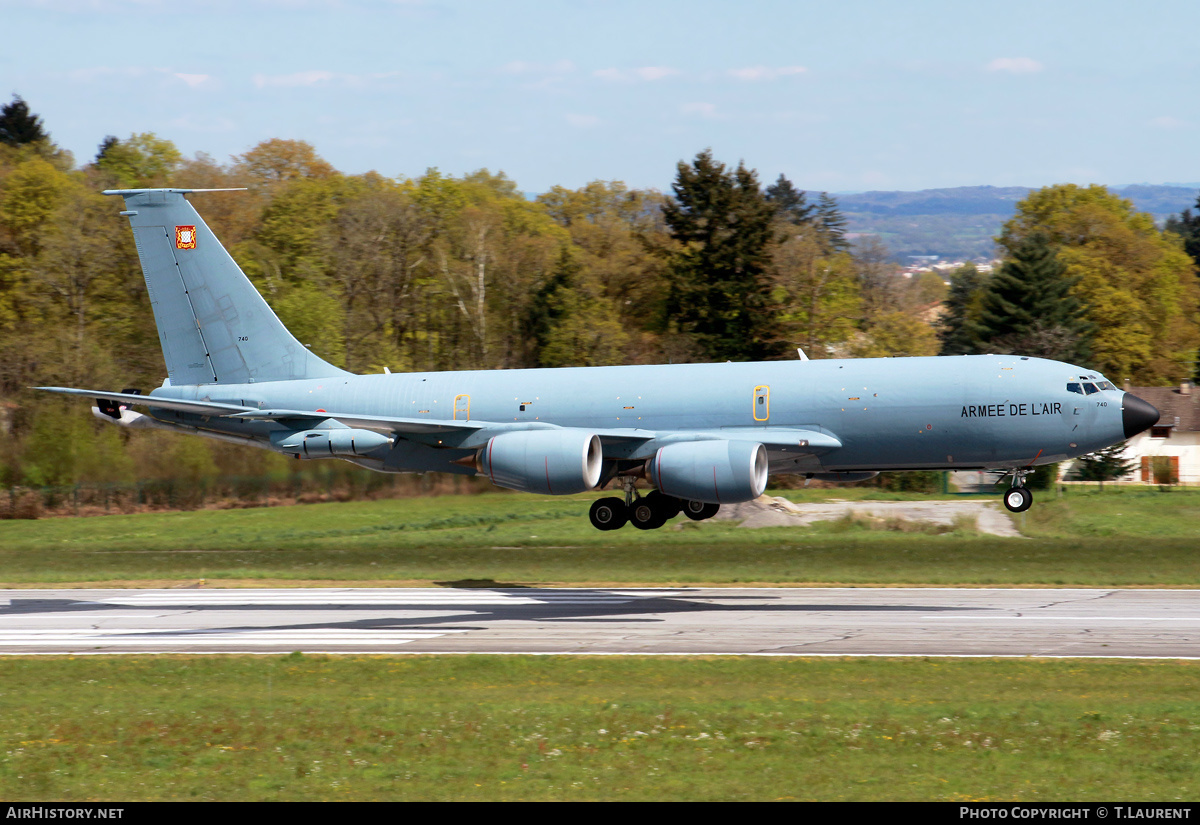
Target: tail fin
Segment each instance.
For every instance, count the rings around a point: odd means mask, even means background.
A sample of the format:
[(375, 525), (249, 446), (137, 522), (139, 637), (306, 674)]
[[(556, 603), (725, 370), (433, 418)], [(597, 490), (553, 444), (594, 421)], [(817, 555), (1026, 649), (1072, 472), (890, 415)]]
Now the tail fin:
[(184, 196), (188, 189), (107, 190), (105, 194), (123, 196), (130, 221), (150, 298), (171, 383), (175, 385), (244, 383), (346, 375), (344, 371), (313, 355), (290, 334)]

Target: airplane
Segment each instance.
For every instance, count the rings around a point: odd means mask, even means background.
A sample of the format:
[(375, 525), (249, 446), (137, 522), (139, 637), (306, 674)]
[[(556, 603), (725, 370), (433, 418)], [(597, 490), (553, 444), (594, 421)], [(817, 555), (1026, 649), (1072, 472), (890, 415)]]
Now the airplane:
[[(291, 335), (185, 197), (213, 189), (119, 189), (104, 193), (123, 197), (155, 316), (168, 376), (151, 394), (56, 387), (36, 389), (96, 399), (95, 415), (125, 427), (164, 429), (266, 448), (298, 459), (339, 458), (381, 472), (441, 472), (484, 476), (497, 486), (530, 493), (568, 495), (604, 488), (615, 480), (625, 495), (597, 498), (588, 518), (597, 529), (656, 529), (681, 513), (694, 520), (710, 519), (723, 504), (750, 501), (763, 494), (771, 474), (800, 474), (810, 479), (849, 482), (896, 470), (985, 470), (1012, 476), (1002, 500), (1009, 511), (1024, 512), (1033, 502), (1024, 480), (1035, 466), (1078, 457), (1129, 438), (1158, 422), (1159, 410), (1085, 367), (1040, 358), (1004, 355), (808, 360), (723, 363), (356, 375), (324, 361)], [(635, 485), (643, 479), (655, 488), (643, 497)]]

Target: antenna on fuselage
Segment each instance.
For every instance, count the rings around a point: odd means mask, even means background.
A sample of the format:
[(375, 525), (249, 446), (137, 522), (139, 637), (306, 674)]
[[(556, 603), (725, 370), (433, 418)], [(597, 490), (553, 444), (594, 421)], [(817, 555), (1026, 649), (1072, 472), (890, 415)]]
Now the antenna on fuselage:
[(805, 361), (811, 360), (809, 358), (805, 353), (802, 348), (797, 348), (797, 352), (800, 360)]

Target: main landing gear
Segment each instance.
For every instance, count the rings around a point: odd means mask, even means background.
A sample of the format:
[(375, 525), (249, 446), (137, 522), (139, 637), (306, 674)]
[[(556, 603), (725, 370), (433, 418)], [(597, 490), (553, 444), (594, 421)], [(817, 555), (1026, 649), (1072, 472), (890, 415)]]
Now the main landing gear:
[(1031, 492), (1025, 485), (1025, 477), (1029, 471), (1014, 471), (1010, 489), (1005, 492), (1003, 499), (1005, 507), (1012, 512), (1017, 513), (1023, 512), (1029, 509), (1033, 502), (1033, 496)]
[(679, 499), (655, 490), (643, 497), (637, 495), (632, 479), (625, 479), (625, 498), (607, 497), (596, 500), (591, 507), (588, 517), (595, 528), (606, 531), (620, 529), (628, 522), (638, 529), (647, 530), (661, 528), (666, 522), (682, 513), (690, 519), (699, 521), (710, 518), (718, 512), (720, 505)]

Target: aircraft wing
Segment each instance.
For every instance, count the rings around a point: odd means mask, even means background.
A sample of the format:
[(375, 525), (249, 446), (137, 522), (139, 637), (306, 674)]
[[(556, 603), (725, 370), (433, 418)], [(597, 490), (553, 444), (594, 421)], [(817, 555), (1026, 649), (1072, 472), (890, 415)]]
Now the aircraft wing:
[(813, 429), (784, 427), (776, 428), (731, 427), (704, 433), (707, 437), (758, 442), (769, 448), (781, 448), (793, 452), (800, 451), (820, 454), (843, 447), (842, 440), (833, 435)]
[[(404, 436), (455, 434), (465, 437), (460, 441), (455, 441), (453, 446), (467, 448), (482, 446), (488, 438), (503, 432), (538, 429), (562, 429), (559, 425), (536, 421), (516, 422), (496, 422), (480, 420), (465, 421), (367, 415), (334, 411), (320, 412), (296, 410), (276, 409), (272, 410), (254, 410), (245, 414), (230, 412), (227, 416), (251, 420), (269, 420), (334, 419), (350, 427), (387, 431)], [(644, 442), (655, 438), (656, 432), (638, 429), (605, 429), (597, 430), (589, 428), (605, 443)]]
[(468, 433), (500, 426), (492, 422), (480, 421), (464, 421), (368, 415), (333, 411), (291, 410), (284, 409), (256, 410), (243, 415), (233, 412), (225, 415), (250, 420), (320, 420), (333, 419), (353, 428), (384, 430), (400, 434), (427, 435), (446, 433)]
[[(558, 425), (541, 422), (496, 422), (476, 420), (464, 421), (369, 415), (326, 411), (275, 409), (267, 410), (219, 402), (175, 399), (158, 396), (58, 387), (37, 387), (35, 389), (130, 406), (137, 405), (201, 415), (257, 420), (296, 421), (322, 421), (333, 418), (349, 427), (383, 431), (417, 438), (445, 435), (454, 436), (446, 446), (473, 448), (483, 446), (491, 436), (509, 431), (539, 429), (559, 429)], [(634, 456), (645, 451), (642, 445), (652, 441), (659, 445), (679, 441), (718, 440), (756, 441), (772, 449), (794, 452), (821, 454), (840, 448), (843, 444), (837, 437), (817, 430), (801, 428), (733, 427), (702, 431), (655, 431), (643, 429), (591, 429), (605, 444)]]

